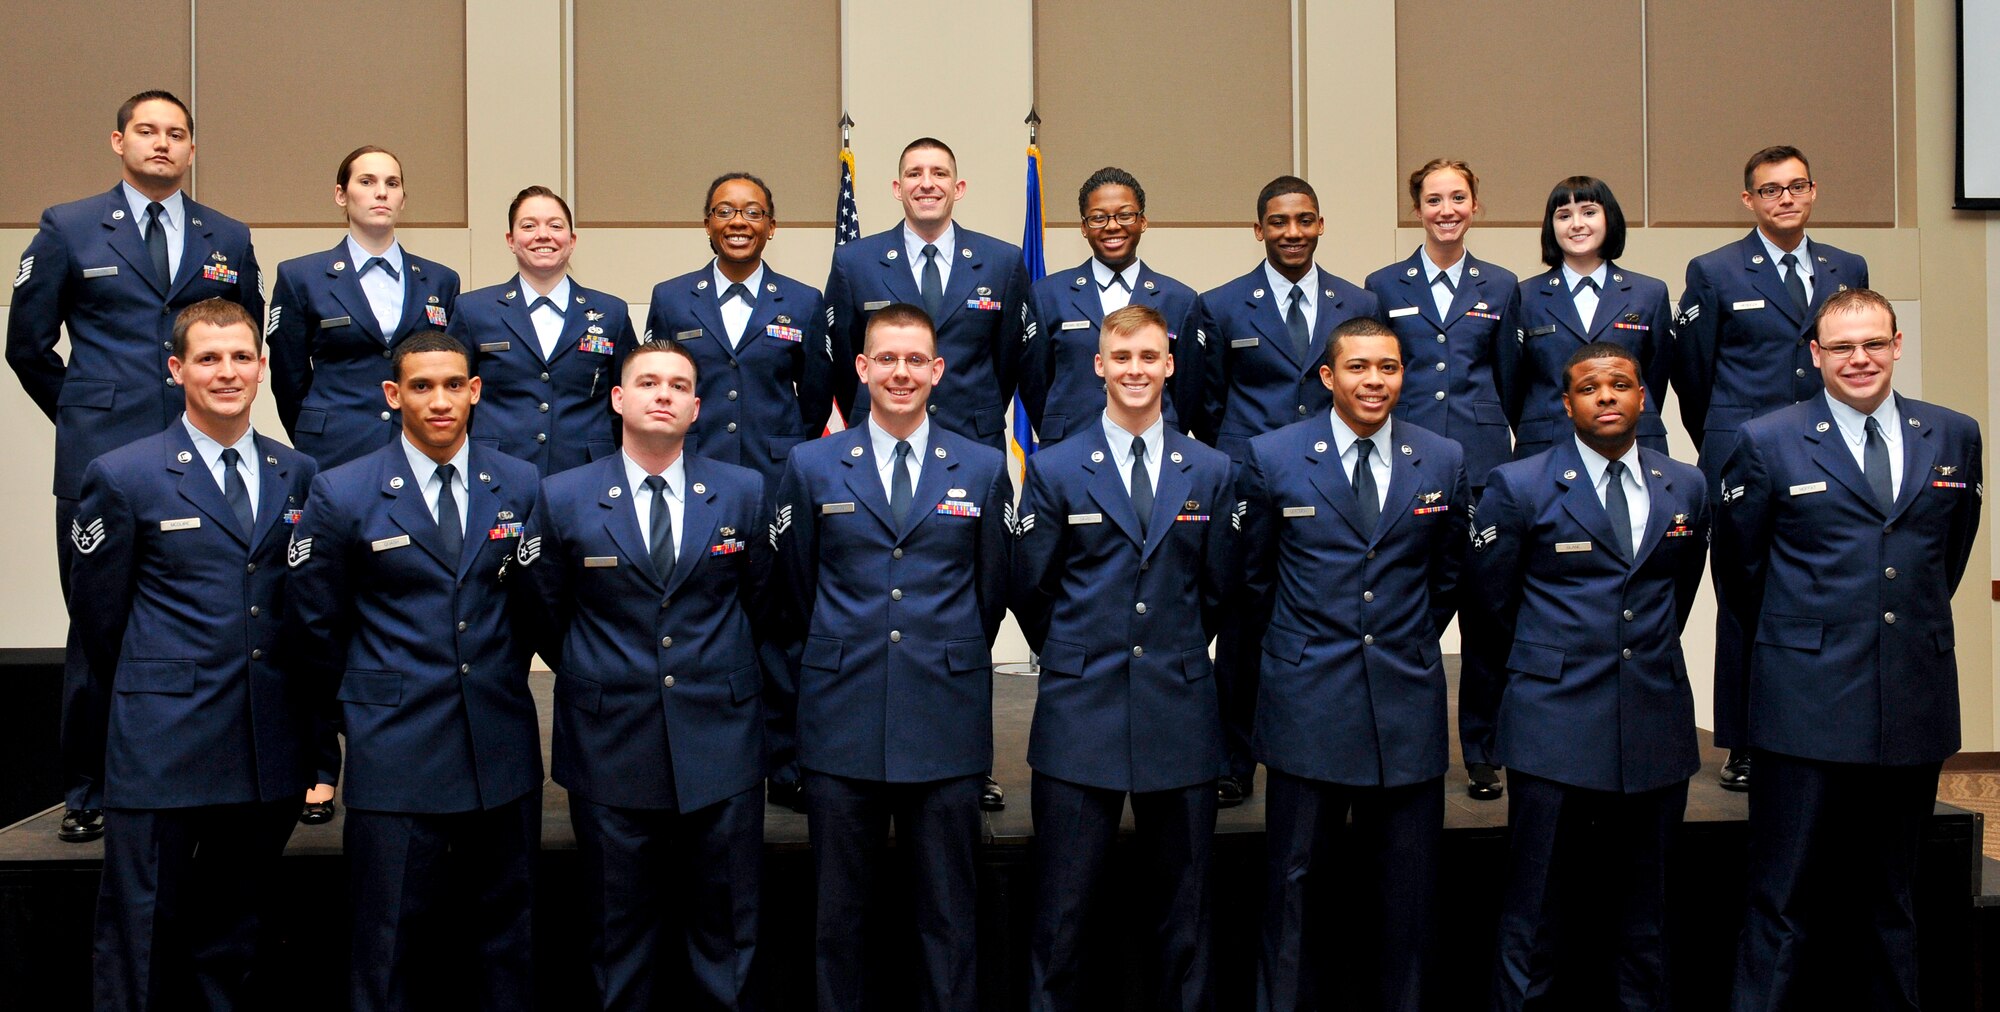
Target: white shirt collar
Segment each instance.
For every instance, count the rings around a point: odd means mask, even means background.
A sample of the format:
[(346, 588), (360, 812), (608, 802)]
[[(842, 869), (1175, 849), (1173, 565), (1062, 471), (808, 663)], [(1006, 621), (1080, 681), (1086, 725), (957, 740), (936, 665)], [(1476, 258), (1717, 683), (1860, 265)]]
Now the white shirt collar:
[(1463, 253), (1451, 267), (1439, 267), (1429, 258), (1427, 248), (1420, 247), (1417, 253), (1423, 264), (1426, 285), (1434, 286), (1440, 273), (1444, 274), (1450, 278), (1454, 291), (1460, 286), (1466, 264), (1470, 255)]
[[(412, 443), (406, 432), (398, 436), (409, 467), (420, 487), (427, 487), (428, 482), (434, 478), (436, 469), (440, 465)], [(469, 490), (470, 476), (468, 471), (471, 440), (467, 437), (448, 463), (455, 467), (455, 479), (458, 486)], [(466, 504), (461, 500), (461, 509)]]
[[(163, 222), (172, 230), (178, 230), (186, 223), (184, 212), (184, 193), (178, 189), (161, 201)], [(129, 183), (121, 180), (120, 185), (136, 226), (143, 233), (146, 208), (152, 200), (140, 192)]]
[[(1129, 473), (1132, 461), (1131, 445), (1134, 434), (1126, 430), (1111, 419), (1108, 412), (1100, 413), (1101, 426), (1115, 463), (1121, 473)], [(1164, 453), (1164, 422), (1163, 417), (1155, 419), (1147, 429), (1138, 435), (1145, 445), (1149, 472), (1157, 479)]]
[[(877, 468), (885, 471), (894, 461), (894, 446), (899, 440), (884, 430), (871, 415), (867, 421), (868, 433)], [(926, 416), (907, 440), (912, 448), (911, 464), (919, 468), (929, 447), (930, 425)]]
[[(380, 256), (395, 270), (398, 281), (405, 279), (405, 268), (403, 252), (399, 240), (392, 240), (391, 246)], [(351, 234), (344, 240), (352, 268), (356, 271), (358, 277), (360, 269), (376, 254), (371, 254), (359, 246)]]
[(1866, 436), (1865, 419), (1874, 417), (1883, 432), (1886, 446), (1890, 440), (1899, 439), (1901, 418), (1893, 391), (1875, 411), (1865, 415), (1855, 408), (1837, 399), (1829, 392), (1822, 392), (1832, 417), (1843, 438), (1854, 447), (1865, 446)]
[[(217, 468), (220, 456), (225, 447), (216, 440), (202, 431), (189, 420), (184, 412), (180, 418), (190, 437), (196, 452), (201, 458), (205, 466), (212, 472)], [(240, 438), (228, 447), (237, 450), (244, 466), (254, 473), (258, 464), (254, 427), (246, 430)]]
[[(651, 494), (645, 483), (651, 473), (642, 466), (626, 451), (621, 448), (620, 455), (623, 461), (628, 490), (636, 502), (638, 496)], [(686, 452), (684, 451), (660, 474), (666, 481), (666, 494), (669, 498), (684, 501)]]
[[(1592, 488), (1596, 489), (1602, 482), (1609, 460), (1573, 434), (1573, 438), (1586, 471), (1590, 478)], [(1635, 441), (1619, 459), (1625, 466), (1625, 474), (1643, 490), (1644, 484), (1640, 479), (1642, 473), (1638, 443)]]
[(1303, 289), (1303, 309), (1309, 309), (1315, 305), (1318, 291), (1318, 268), (1314, 264), (1297, 283), (1286, 279), (1267, 258), (1263, 265), (1267, 282), (1281, 313), (1287, 311), (1291, 290), (1295, 284)]
[(1127, 291), (1137, 291), (1141, 269), (1141, 261), (1136, 259), (1122, 271), (1115, 271), (1094, 256), (1090, 260), (1092, 275), (1099, 291), (1103, 291), (1108, 286), (1112, 284), (1114, 277), (1123, 277)]
[(1756, 229), (1756, 234), (1764, 248), (1771, 264), (1776, 269), (1785, 255), (1795, 256), (1800, 266), (1801, 275), (1809, 277), (1814, 275), (1809, 238), (1802, 236), (1798, 248), (1788, 253), (1776, 246), (1761, 229)]
[(1578, 274), (1566, 262), (1560, 268), (1566, 293), (1574, 293), (1579, 282), (1585, 277), (1592, 279), (1600, 293), (1604, 290), (1609, 274), (1608, 261), (1600, 261), (1599, 266), (1588, 275)]
[[(906, 255), (912, 268), (921, 271), (924, 262), (922, 251), (927, 242), (915, 233), (906, 220), (901, 227)], [(950, 223), (935, 241), (938, 252), (941, 268), (946, 268), (956, 249), (956, 230), (955, 223)]]
[[(565, 275), (547, 296), (559, 311), (566, 314), (569, 307), (572, 286), (569, 278)], [(521, 296), (531, 311), (535, 301), (541, 298), (522, 276), (517, 273), (516, 284)]]
[[(766, 269), (766, 265), (760, 260), (756, 270), (743, 283), (753, 299), (761, 297)], [(720, 270), (718, 261), (711, 261), (711, 278), (716, 288), (715, 297), (719, 302), (730, 285), (736, 283), (729, 280)], [(945, 248), (940, 246), (941, 251)]]
[[(1345, 458), (1350, 448), (1360, 437), (1334, 410), (1330, 410), (1331, 427), (1334, 437), (1334, 449), (1337, 456)], [(1371, 439), (1374, 448), (1373, 457), (1379, 461), (1387, 461), (1387, 449), (1391, 444), (1391, 434), (1394, 422), (1392, 417), (1384, 421), (1383, 425), (1367, 438)]]

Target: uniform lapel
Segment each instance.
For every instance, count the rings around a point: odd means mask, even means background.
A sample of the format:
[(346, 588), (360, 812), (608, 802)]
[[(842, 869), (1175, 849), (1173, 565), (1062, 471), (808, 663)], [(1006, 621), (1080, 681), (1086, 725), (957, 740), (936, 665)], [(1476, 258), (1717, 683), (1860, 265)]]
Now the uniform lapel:
[[(108, 196), (101, 223), (109, 232), (109, 244), (126, 262), (125, 270), (133, 271), (164, 299), (166, 293), (154, 272), (140, 232), (141, 222), (128, 219), (129, 212), (121, 185), (115, 185)], [(81, 267), (89, 268), (96, 265), (82, 264)], [(184, 199), (183, 208), (188, 205)]]
[(1902, 436), (1904, 464), (1900, 491), (1888, 518), (1893, 524), (1916, 499), (1928, 485), (1940, 451), (1934, 437), (1936, 427), (1920, 413), (1912, 413), (1910, 401), (1897, 397), (1898, 411), (1904, 418)]
[[(1090, 459), (1082, 465), (1090, 475), (1087, 485), (1092, 500), (1097, 503), (1101, 511), (1143, 551), (1147, 539), (1141, 536), (1138, 516), (1131, 500), (1129, 473), (1122, 473), (1116, 463), (1117, 457), (1111, 450), (1102, 423), (1091, 426), (1086, 439), (1093, 449)], [(1155, 506), (1160, 501), (1156, 495)]]
[(1261, 266), (1256, 273), (1256, 286), (1246, 298), (1249, 320), (1260, 333), (1262, 343), (1272, 346), (1278, 355), (1293, 366), (1294, 372), (1302, 372), (1305, 365), (1294, 352), (1290, 332), (1282, 306), (1289, 292), (1289, 287), (1283, 292), (1268, 292), (1262, 287), (1267, 278)]
[(1612, 536), (1609, 519), (1595, 491), (1589, 471), (1584, 467), (1573, 440), (1556, 440), (1555, 454), (1550, 463), (1557, 485), (1564, 490), (1562, 501), (1564, 509), (1591, 537), (1594, 551), (1604, 551), (1623, 562), (1631, 562), (1619, 555), (1617, 547), (1620, 541)]
[(865, 420), (850, 430), (852, 445), (840, 458), (847, 469), (847, 486), (857, 504), (869, 510), (883, 527), (894, 537), (898, 532), (890, 513), (886, 491), (880, 475), (881, 465), (876, 459), (873, 450), (872, 429)]
[(715, 528), (717, 512), (714, 507), (715, 490), (706, 484), (703, 474), (705, 469), (696, 458), (684, 454), (683, 518), (677, 533), (679, 542), (676, 561), (665, 589), (668, 595), (674, 594), (705, 556)]
[(261, 455), (259, 462), (259, 491), (254, 530), (249, 542), (253, 549), (260, 545), (271, 532), (281, 526), (284, 512), (297, 504), (290, 502), (289, 466), (281, 464), (272, 444), (261, 434), (255, 438), (256, 451)]
[[(903, 227), (900, 225), (880, 235), (884, 246), (878, 251), (878, 264), (884, 285), (889, 289), (893, 300), (921, 306), (922, 300), (913, 274), (914, 266), (903, 261)], [(945, 251), (940, 251), (940, 255), (945, 255)]]
[(457, 560), (447, 559), (439, 542), (439, 529), (422, 493), (422, 480), (410, 473), (405, 451), (399, 438), (383, 451), (389, 458), (382, 479), (382, 493), (391, 499), (390, 518), (418, 546), (450, 572), (457, 573)]
[(220, 486), (194, 446), (184, 424), (176, 423), (172, 428), (171, 442), (178, 452), (187, 454), (189, 458), (186, 462), (179, 461), (178, 454), (167, 465), (169, 470), (180, 475), (178, 492), (208, 518), (205, 522), (216, 525), (240, 543), (250, 544), (248, 535), (240, 529), (234, 512), (223, 495)]
[(1820, 469), (1848, 489), (1860, 501), (1881, 513), (1873, 493), (1831, 413), (1824, 395), (1816, 395), (1807, 402), (1813, 406), (1809, 415), (1811, 423), (1801, 434), (1807, 443), (1809, 456)]
[[(1192, 466), (1178, 444), (1185, 437), (1168, 427), (1163, 440), (1164, 459), (1157, 466), (1152, 512), (1147, 525), (1143, 558), (1149, 558), (1169, 533), (1181, 512), (1192, 483), (1189, 470)], [(1211, 511), (1234, 504), (1204, 503), (1199, 507)]]
[(326, 271), (330, 289), (336, 300), (346, 309), (352, 325), (358, 327), (380, 344), (388, 344), (388, 336), (382, 333), (372, 307), (358, 282), (359, 264), (349, 262), (346, 240), (342, 240), (332, 251), (334, 259)]
[(589, 306), (579, 287), (572, 281), (568, 297), (568, 305), (564, 307), (563, 322), (559, 337), (547, 359), (551, 362), (576, 350), (584, 335), (592, 325), (596, 325), (602, 331), (602, 325), (588, 319)]
[(605, 530), (628, 564), (640, 572), (641, 578), (654, 587), (664, 587), (653, 568), (650, 554), (643, 535), (638, 526), (633, 498), (637, 493), (625, 487), (625, 456), (620, 452), (597, 461), (599, 483), (602, 487), (599, 497), (599, 506), (603, 511)]
[(397, 331), (399, 335), (417, 330), (420, 320), (428, 324), (426, 319), (427, 307), (439, 304), (431, 302), (435, 291), (430, 275), (426, 274), (420, 261), (404, 250), (404, 305)]
[(1674, 494), (1674, 486), (1663, 470), (1655, 465), (1649, 458), (1653, 452), (1641, 447), (1640, 462), (1645, 471), (1644, 477), (1649, 499), (1649, 511), (1643, 539), (1636, 552), (1635, 569), (1639, 560), (1647, 559), (1660, 543), (1669, 525), (1670, 518), (1685, 515), (1676, 512), (1680, 504), (1679, 497)]
[(701, 325), (705, 335), (716, 341), (718, 350), (727, 357), (734, 358), (726, 328), (720, 313), (719, 293), (711, 291), (709, 286), (713, 284), (712, 269), (704, 271), (687, 293), (692, 314)]
[(1308, 479), (1355, 533), (1359, 536), (1358, 503), (1351, 482), (1346, 473), (1329, 423), (1325, 435), (1329, 438), (1314, 441), (1305, 454)]
[(1778, 273), (1778, 266), (1766, 256), (1763, 243), (1755, 229), (1742, 241), (1740, 250), (1744, 269), (1750, 274), (1753, 287), (1764, 296), (1767, 311), (1777, 311), (1791, 321), (1795, 327), (1802, 323), (1799, 312)]
[(179, 268), (175, 275), (167, 297), (171, 301), (207, 266), (213, 253), (212, 230), (204, 224), (203, 209), (191, 200), (184, 198), (181, 210), (186, 219), (183, 223), (183, 248)]
[[(1377, 441), (1375, 452), (1386, 455), (1390, 465), (1391, 475), (1371, 543), (1380, 543), (1392, 528), (1410, 513), (1410, 504), (1418, 496), (1418, 487), (1423, 478), (1420, 458), (1412, 452), (1407, 454), (1402, 451), (1408, 444)], [(1394, 423), (1386, 434), (1395, 435)], [(1440, 489), (1448, 494), (1450, 489)]]
[(1565, 277), (1558, 268), (1550, 279), (1554, 284), (1545, 283), (1536, 287), (1536, 296), (1544, 301), (1544, 315), (1553, 319), (1566, 328), (1582, 343), (1589, 341), (1589, 330), (1584, 326), (1578, 313), (1572, 296), (1565, 284)]
[(1589, 336), (1590, 340), (1600, 340), (1602, 335), (1627, 312), (1630, 304), (1630, 283), (1623, 280), (1624, 276), (1621, 271), (1612, 270), (1607, 273), (1607, 284), (1600, 293), (1599, 303), (1594, 314)]
[(940, 250), (940, 256), (955, 256), (943, 294), (943, 303), (936, 324), (940, 330), (957, 313), (966, 309), (965, 305), (975, 286), (983, 276), (983, 257), (966, 242), (964, 230), (954, 231), (960, 250)]
[(958, 459), (941, 442), (941, 430), (934, 424), (931, 429), (931, 447), (927, 449), (914, 487), (910, 511), (898, 533), (898, 542), (905, 540), (915, 528), (936, 512), (936, 506), (944, 500), (954, 472), (958, 466)]
[(1302, 368), (1314, 365), (1323, 357), (1324, 350), (1331, 338), (1331, 332), (1342, 317), (1341, 309), (1343, 302), (1336, 289), (1329, 280), (1330, 276), (1322, 270), (1315, 273), (1322, 289), (1317, 293), (1318, 308), (1312, 329), (1312, 339), (1307, 362), (1301, 364)]
[(539, 338), (533, 324), (529, 304), (534, 297), (531, 290), (521, 286), (518, 274), (513, 283), (495, 297), (500, 316), (514, 335), (514, 340), (522, 344), (539, 361), (542, 357)]
[(466, 481), (468, 500), (461, 554), (455, 568), (461, 580), (467, 576), (480, 554), (483, 544), (491, 538), (490, 531), (498, 527), (499, 485), (492, 472), (484, 469), (481, 453), (476, 445), (468, 456)]
[(1075, 313), (1091, 321), (1093, 328), (1101, 328), (1103, 314), (1101, 301), (1089, 261), (1087, 260), (1070, 286), (1070, 302)]

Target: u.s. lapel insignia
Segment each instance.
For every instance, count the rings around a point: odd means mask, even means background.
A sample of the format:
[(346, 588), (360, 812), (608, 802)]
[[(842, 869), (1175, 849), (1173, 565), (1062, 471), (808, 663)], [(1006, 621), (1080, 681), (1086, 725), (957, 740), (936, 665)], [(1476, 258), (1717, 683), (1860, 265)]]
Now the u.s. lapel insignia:
[(1663, 472), (1657, 469), (1650, 469), (1649, 473), (1650, 473), (1652, 477), (1659, 478), (1664, 478)]
[(204, 227), (203, 222), (199, 219), (190, 219), (190, 223), (192, 226), (197, 228)]
[(344, 261), (336, 261), (332, 268), (337, 272), (340, 272), (346, 270), (346, 265)]
[(1815, 427), (1815, 431), (1822, 433), (1828, 432), (1831, 426), (1829, 422), (1821, 421)]
[(1912, 417), (1908, 419), (1908, 423), (1911, 428), (1920, 428), (1922, 423), (1918, 418)]
[(408, 266), (412, 274), (421, 273), (421, 265), (413, 263)]
[(483, 483), (491, 483), (491, 478), (487, 472), (481, 472), (479, 475), (479, 480)]
[(1575, 480), (1577, 476), (1577, 472), (1573, 469), (1566, 469), (1563, 473), (1564, 480)]
[(1419, 273), (1418, 268), (1414, 267), (1406, 268), (1406, 277), (1416, 277)]
[(1091, 455), (1091, 459), (1093, 463), (1102, 463), (1104, 459), (1104, 453), (1101, 451), (1093, 451)]
[(622, 486), (613, 485), (608, 492), (608, 496), (613, 499), (616, 499), (620, 497), (622, 493)]
[(123, 220), (125, 213), (123, 210), (114, 210), (112, 217), (115, 220)]
[(1087, 279), (1080, 275), (1076, 280), (1075, 285), (1081, 286), (1087, 283)]
[(851, 457), (860, 458), (864, 452), (861, 446), (858, 445), (851, 448), (849, 452)]
[(1402, 444), (1400, 447), (1400, 451), (1403, 455), (1408, 456), (1413, 455), (1413, 450), (1411, 446), (1407, 444)]
[(1142, 282), (1142, 287), (1150, 292), (1155, 289), (1155, 282), (1149, 279)]
[(961, 251), (963, 258), (968, 259), (972, 258), (972, 251), (968, 248)]
[(393, 490), (402, 488), (404, 484), (403, 479), (399, 476), (390, 478), (389, 487)]
[(1559, 277), (1551, 277), (1548, 283), (1550, 287), (1560, 287), (1562, 283)]
[(778, 289), (775, 283), (767, 283), (766, 290), (768, 294), (773, 294), (777, 293)]
[(1614, 283), (1623, 283), (1624, 279), (1622, 274), (1618, 273), (1614, 273), (1611, 277)]
[(1827, 258), (1822, 255), (1815, 257), (1816, 261), (1823, 264), (1828, 262)]
[(179, 463), (185, 464), (191, 462), (192, 458), (192, 454), (187, 451), (182, 451), (177, 454), (176, 459)]
[(1253, 291), (1252, 295), (1253, 299), (1260, 299), (1264, 297), (1264, 289), (1258, 288)]
[(1325, 440), (1315, 441), (1315, 443), (1313, 448), (1316, 453), (1322, 453), (1327, 452), (1328, 444)]
[(897, 259), (898, 255), (898, 250), (892, 249), (886, 252), (886, 259), (893, 261)]
[(504, 298), (511, 301), (516, 298), (518, 293), (516, 291), (510, 290), (505, 294)]
[(1172, 462), (1178, 464), (1183, 462), (1183, 455), (1178, 451), (1171, 451), (1169, 457)]
[(697, 482), (692, 485), (693, 492), (698, 495), (702, 495), (706, 494), (706, 488), (704, 483)]
[(278, 466), (278, 461), (276, 457), (268, 454), (265, 459), (265, 463), (270, 466)]
[(704, 279), (698, 282), (696, 286), (697, 290), (705, 290), (708, 286), (708, 281)]
[(576, 304), (580, 305), (584, 304), (586, 300), (584, 296), (578, 294), (575, 299)]
[(944, 447), (940, 446), (934, 449), (934, 454), (937, 459), (945, 459), (947, 455), (947, 452)]
[(1752, 256), (1752, 263), (1760, 265), (1765, 262), (1765, 257), (1760, 254)]
[(1476, 278), (1480, 276), (1479, 269), (1475, 266), (1468, 267), (1467, 271), (1469, 275)]

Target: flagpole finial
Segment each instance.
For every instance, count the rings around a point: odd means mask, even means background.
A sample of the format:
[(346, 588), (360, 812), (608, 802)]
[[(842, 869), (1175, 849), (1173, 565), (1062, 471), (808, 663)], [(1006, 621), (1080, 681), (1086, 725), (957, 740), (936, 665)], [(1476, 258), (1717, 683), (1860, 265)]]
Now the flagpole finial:
[(1031, 109), (1024, 121), (1029, 127), (1029, 143), (1033, 145), (1037, 144), (1038, 128), (1041, 122), (1037, 105), (1031, 104)]
[(844, 109), (838, 125), (841, 132), (842, 148), (850, 147), (850, 131), (855, 124), (846, 110)]

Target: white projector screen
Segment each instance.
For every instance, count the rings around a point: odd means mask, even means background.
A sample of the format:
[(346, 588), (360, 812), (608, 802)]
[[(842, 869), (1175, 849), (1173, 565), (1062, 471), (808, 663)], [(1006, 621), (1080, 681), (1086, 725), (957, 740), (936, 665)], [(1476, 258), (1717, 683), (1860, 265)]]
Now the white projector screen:
[(1959, 99), (1957, 198), (1955, 206), (1962, 209), (2000, 210), (2000, 0), (1960, 0), (1958, 41)]

